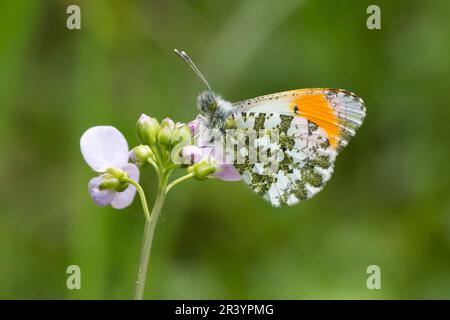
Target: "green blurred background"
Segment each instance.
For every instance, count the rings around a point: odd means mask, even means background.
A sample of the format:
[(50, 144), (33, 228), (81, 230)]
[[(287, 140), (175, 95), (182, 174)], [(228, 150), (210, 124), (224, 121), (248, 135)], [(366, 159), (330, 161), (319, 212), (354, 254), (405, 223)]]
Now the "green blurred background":
[[(243, 183), (226, 183), (218, 180), (185, 182), (170, 193), (156, 233), (145, 298), (349, 299), (450, 298), (450, 235), (449, 160), (450, 1), (280, 1), (258, 0), (232, 1), (87, 1), (13, 0), (0, 2), (0, 144), (2, 148), (0, 176), (2, 181), (0, 209), (0, 298), (129, 299), (133, 294), (144, 222), (139, 200), (123, 212), (95, 206), (87, 194), (87, 181), (94, 175), (81, 158), (78, 139), (88, 127), (109, 123), (123, 132), (132, 147), (137, 143), (133, 126), (141, 113), (183, 121), (194, 119), (196, 94), (205, 88), (173, 53), (173, 48), (185, 49), (194, 59), (215, 89), (232, 102), (281, 90), (310, 87), (338, 87), (353, 91), (365, 99), (369, 113), (360, 131), (338, 158), (334, 177), (318, 196), (294, 207), (275, 209), (250, 191)], [(375, 3), (381, 7), (382, 30), (366, 29), (366, 7)], [(66, 29), (67, 5), (78, 4), (81, 8), (82, 29), (73, 31)], [(66, 268), (73, 263), (81, 267), (81, 291), (66, 289)], [(368, 290), (366, 268), (373, 264), (381, 266), (382, 290)], [(141, 175), (150, 200), (155, 193), (155, 176), (148, 167)]]

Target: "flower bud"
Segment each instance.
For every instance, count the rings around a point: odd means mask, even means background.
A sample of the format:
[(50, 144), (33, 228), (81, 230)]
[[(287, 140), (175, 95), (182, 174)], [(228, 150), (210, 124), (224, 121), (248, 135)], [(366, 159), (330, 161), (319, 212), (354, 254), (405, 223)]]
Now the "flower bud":
[(181, 142), (186, 142), (190, 143), (191, 141), (191, 131), (188, 125), (182, 125), (178, 127), (174, 130), (174, 131), (171, 138), (172, 145), (175, 145)]
[(100, 190), (115, 190), (118, 186), (119, 188), (120, 183), (119, 179), (112, 177), (107, 177), (102, 180), (102, 182), (100, 182), (99, 187)]
[(137, 135), (140, 142), (147, 145), (151, 145), (155, 144), (157, 135), (161, 127), (157, 120), (146, 115), (142, 114), (139, 119), (136, 126)]
[(123, 192), (124, 191), (128, 188), (129, 184), (127, 183), (120, 183), (119, 186), (116, 187), (115, 191), (119, 192)]
[(133, 149), (130, 153), (130, 157), (131, 161), (135, 163), (135, 164), (142, 165), (146, 163), (149, 158), (153, 159), (153, 153), (148, 145), (140, 145), (133, 148)]
[(158, 133), (158, 140), (161, 145), (167, 145), (171, 144), (171, 139), (173, 131), (169, 126), (165, 126), (161, 128), (161, 129)]
[(119, 180), (120, 181), (125, 178), (128, 178), (128, 173), (124, 171), (121, 169), (113, 167), (111, 167), (106, 170), (107, 175), (106, 173), (105, 177), (106, 176), (109, 178), (115, 178)]
[(174, 121), (169, 118), (166, 118), (162, 120), (161, 125), (162, 128), (167, 127), (169, 127), (172, 131), (175, 127), (175, 125)]
[(214, 173), (216, 171), (216, 167), (212, 164), (206, 161), (207, 160), (203, 160), (189, 167), (188, 170), (189, 173), (193, 173), (195, 178), (199, 180), (206, 180), (209, 175)]

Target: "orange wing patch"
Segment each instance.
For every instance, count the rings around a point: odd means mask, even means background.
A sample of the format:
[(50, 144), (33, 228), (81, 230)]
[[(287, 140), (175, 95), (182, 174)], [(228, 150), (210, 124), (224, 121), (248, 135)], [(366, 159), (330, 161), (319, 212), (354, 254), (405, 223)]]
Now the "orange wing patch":
[(338, 145), (338, 140), (341, 133), (338, 117), (326, 97), (323, 93), (313, 93), (309, 94), (301, 94), (295, 97), (293, 101), (290, 105), (290, 109), (297, 115), (307, 119), (323, 129), (326, 133), (331, 146), (336, 149)]

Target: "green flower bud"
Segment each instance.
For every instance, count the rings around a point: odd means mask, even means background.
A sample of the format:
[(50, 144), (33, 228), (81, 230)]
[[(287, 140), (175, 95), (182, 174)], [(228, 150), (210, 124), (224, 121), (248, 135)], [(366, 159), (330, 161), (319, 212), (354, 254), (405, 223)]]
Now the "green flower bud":
[(104, 179), (103, 180), (99, 185), (99, 189), (102, 190), (115, 190), (120, 186), (120, 182), (119, 179), (112, 177), (108, 177)]
[(121, 192), (125, 191), (128, 187), (128, 183), (122, 183), (117, 187), (116, 187), (115, 191), (120, 192)]
[(141, 143), (148, 145), (154, 145), (156, 142), (157, 135), (161, 127), (158, 121), (154, 118), (152, 118), (144, 114), (142, 114), (139, 119), (136, 126), (137, 136)]
[(123, 191), (128, 187), (128, 183), (122, 180), (129, 177), (128, 173), (118, 168), (116, 168), (112, 167), (107, 169), (105, 173), (102, 176), (103, 179), (101, 183), (100, 181), (99, 188), (101, 190), (113, 190), (118, 192), (122, 192)]
[(115, 178), (119, 180), (120, 181), (125, 178), (128, 178), (128, 173), (119, 168), (111, 167), (112, 168), (108, 168), (106, 171), (105, 179), (110, 178)]
[(173, 146), (181, 142), (190, 142), (191, 138), (191, 131), (188, 125), (182, 125), (182, 126), (175, 129), (173, 133), (171, 138)]
[(163, 145), (167, 145), (171, 144), (171, 138), (173, 130), (168, 126), (163, 126), (165, 127), (162, 127), (158, 134), (158, 139), (159, 143)]
[(216, 171), (216, 167), (212, 164), (211, 163), (206, 161), (207, 160), (203, 160), (189, 167), (188, 170), (189, 173), (193, 173), (195, 178), (199, 180), (206, 180), (209, 175), (214, 173)]
[(133, 158), (132, 160), (136, 163), (146, 163), (149, 157), (153, 159), (153, 153), (148, 145), (139, 145), (132, 149), (133, 154)]
[(167, 127), (169, 127), (172, 131), (175, 127), (175, 123), (170, 118), (166, 118), (162, 120), (161, 125), (162, 128)]

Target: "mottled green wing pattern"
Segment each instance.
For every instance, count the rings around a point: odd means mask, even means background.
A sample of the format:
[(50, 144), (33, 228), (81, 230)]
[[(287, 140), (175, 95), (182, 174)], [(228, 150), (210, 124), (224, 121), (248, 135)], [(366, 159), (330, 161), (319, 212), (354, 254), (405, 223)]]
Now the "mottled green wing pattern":
[[(258, 113), (235, 113), (230, 115), (226, 122), (228, 128), (237, 128), (246, 131), (255, 130), (260, 133), (257, 138), (252, 141), (253, 147), (266, 156), (265, 161), (261, 161), (258, 156), (256, 163), (250, 160), (248, 152), (250, 140), (245, 133), (240, 137), (244, 139), (241, 150), (235, 150), (243, 156), (244, 160), (239, 162), (236, 156), (234, 162), (235, 166), (251, 189), (269, 201), (275, 206), (292, 205), (302, 200), (308, 199), (321, 190), (331, 176), (336, 152), (330, 147), (326, 136), (318, 126), (304, 118), (286, 115)], [(278, 132), (278, 136), (271, 135), (274, 131)]]
[[(312, 197), (320, 191), (331, 177), (337, 153), (343, 149), (362, 123), (365, 116), (365, 107), (362, 99), (350, 92), (337, 89), (301, 89), (260, 97), (233, 104), (236, 108), (225, 121), (224, 129), (241, 129), (248, 132), (259, 132), (257, 139), (249, 139), (246, 134), (238, 135), (234, 140), (242, 140), (235, 148), (235, 154), (242, 156), (236, 158), (233, 163), (251, 189), (269, 201), (275, 206), (292, 205)], [(253, 160), (247, 153), (250, 148), (255, 148), (267, 158)]]

